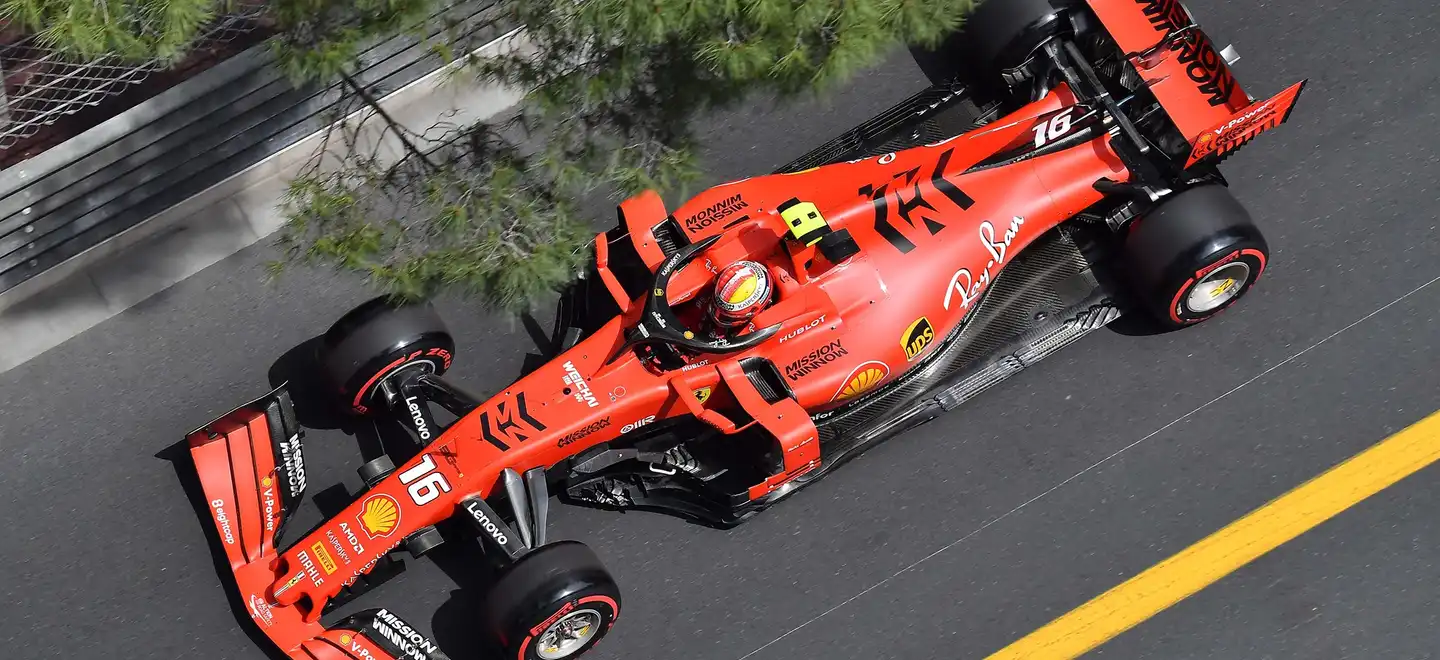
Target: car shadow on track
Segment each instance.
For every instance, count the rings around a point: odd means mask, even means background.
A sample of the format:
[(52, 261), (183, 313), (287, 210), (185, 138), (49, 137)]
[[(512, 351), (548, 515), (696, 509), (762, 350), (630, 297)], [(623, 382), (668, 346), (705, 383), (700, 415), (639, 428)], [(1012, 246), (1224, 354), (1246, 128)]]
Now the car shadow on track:
[(485, 595), (498, 577), (498, 568), (484, 557), (484, 550), (469, 528), (452, 519), (445, 525), (437, 525), (447, 542), (425, 555), (453, 581), (457, 588), (449, 592), (432, 617), (431, 627), (437, 644), (452, 658), (498, 659), (504, 655), (483, 629), (482, 615), (485, 607)]
[(303, 427), (314, 429), (338, 429), (354, 435), (355, 418), (340, 409), (335, 397), (327, 395), (333, 390), (324, 378), (324, 372), (319, 361), (319, 351), (323, 337), (318, 335), (306, 340), (286, 351), (271, 366), (267, 374), (271, 388), (285, 383), (294, 403), (298, 422)]
[(962, 72), (961, 64), (963, 56), (959, 52), (956, 38), (952, 37), (932, 48), (926, 48), (916, 45), (907, 46), (907, 49), (921, 72), (932, 85), (941, 85), (956, 79)]
[[(298, 423), (304, 428), (318, 430), (337, 430), (355, 439), (365, 461), (383, 455), (387, 448), (376, 422), (355, 416), (342, 408), (337, 398), (331, 394), (335, 390), (326, 379), (320, 361), (320, 350), (323, 336), (317, 335), (306, 340), (286, 351), (272, 364), (266, 375), (272, 388), (284, 384), (291, 397)], [(389, 447), (397, 464), (409, 457), (401, 454), (413, 447)], [(344, 508), (329, 510), (322, 501), (323, 491), (315, 496), (317, 505), (327, 517)]]

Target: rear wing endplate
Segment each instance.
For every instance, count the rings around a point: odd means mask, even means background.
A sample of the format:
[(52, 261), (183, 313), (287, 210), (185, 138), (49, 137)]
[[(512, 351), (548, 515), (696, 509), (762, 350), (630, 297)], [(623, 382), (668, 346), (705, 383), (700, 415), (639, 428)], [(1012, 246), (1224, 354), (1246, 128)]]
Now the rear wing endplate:
[(1230, 155), (1261, 133), (1284, 123), (1289, 117), (1308, 80), (1303, 80), (1270, 98), (1250, 105), (1234, 113), (1230, 117), (1213, 127), (1200, 133), (1192, 142), (1193, 147), (1185, 165), (1187, 169), (1201, 162), (1217, 163)]

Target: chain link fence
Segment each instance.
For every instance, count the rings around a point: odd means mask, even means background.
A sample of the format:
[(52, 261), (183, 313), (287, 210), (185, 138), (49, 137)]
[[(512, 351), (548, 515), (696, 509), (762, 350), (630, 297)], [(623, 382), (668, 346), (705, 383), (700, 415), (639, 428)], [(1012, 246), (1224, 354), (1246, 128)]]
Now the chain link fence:
[[(0, 154), (35, 138), (63, 119), (103, 104), (158, 72), (178, 72), (203, 70), (234, 54), (235, 49), (227, 47), (241, 38), (268, 31), (263, 18), (265, 6), (263, 0), (231, 2), (226, 13), (216, 18), (193, 45), (185, 60), (169, 67), (156, 60), (145, 62), (124, 62), (112, 57), (77, 61), (36, 45), (35, 37), (0, 33), (0, 142)], [(109, 117), (96, 117), (91, 125)], [(85, 127), (71, 127), (77, 132)], [(253, 40), (243, 39), (247, 46)]]

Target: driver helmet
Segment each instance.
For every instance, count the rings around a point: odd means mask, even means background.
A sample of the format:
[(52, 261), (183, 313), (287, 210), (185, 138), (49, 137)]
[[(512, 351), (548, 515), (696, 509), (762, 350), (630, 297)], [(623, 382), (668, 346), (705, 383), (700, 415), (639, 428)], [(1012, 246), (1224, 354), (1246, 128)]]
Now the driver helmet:
[(714, 322), (719, 327), (734, 330), (746, 324), (769, 304), (773, 290), (773, 281), (767, 269), (759, 263), (749, 260), (732, 263), (721, 270), (716, 277), (711, 315)]

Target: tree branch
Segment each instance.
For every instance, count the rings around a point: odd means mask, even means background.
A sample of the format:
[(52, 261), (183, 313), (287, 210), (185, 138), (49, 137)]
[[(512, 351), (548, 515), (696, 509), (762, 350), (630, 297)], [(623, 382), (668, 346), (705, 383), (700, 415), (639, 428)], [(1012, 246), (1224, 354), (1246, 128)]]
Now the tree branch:
[(341, 78), (355, 93), (388, 124), (407, 151), (422, 162), (432, 170), (438, 169), (436, 165), (429, 159), (428, 155), (413, 144), (407, 136), (405, 127), (395, 120), (384, 110), (376, 99), (356, 81), (350, 75), (342, 73)]

